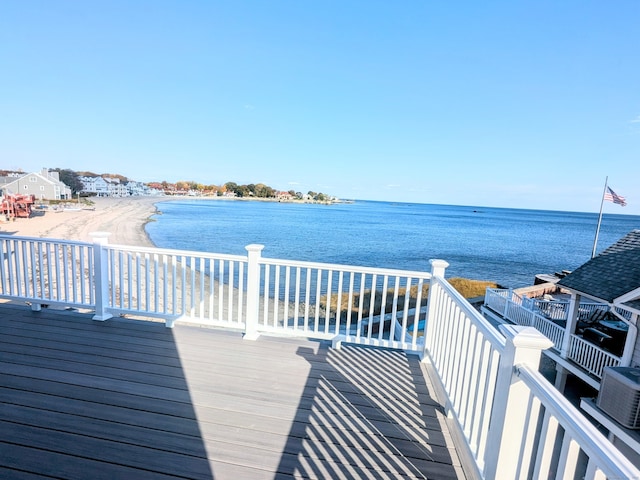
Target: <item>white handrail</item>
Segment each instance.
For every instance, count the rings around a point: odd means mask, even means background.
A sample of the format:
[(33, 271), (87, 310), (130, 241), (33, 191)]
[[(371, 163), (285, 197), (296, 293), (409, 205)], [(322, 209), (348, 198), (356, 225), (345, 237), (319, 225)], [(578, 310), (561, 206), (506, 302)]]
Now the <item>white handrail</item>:
[(261, 263), (272, 265), (307, 268), (317, 268), (325, 270), (337, 270), (345, 272), (372, 274), (381, 274), (391, 276), (397, 275), (404, 276), (412, 276), (426, 278), (430, 278), (430, 273), (423, 271), (402, 270), (376, 267), (354, 266), (342, 264), (326, 263), (280, 259), (261, 257)]
[[(533, 395), (544, 407), (544, 422), (546, 433), (551, 436), (538, 444), (538, 448), (533, 478), (550, 478), (549, 471), (555, 472), (554, 478), (566, 478), (571, 476), (570, 472), (575, 470), (576, 465), (569, 462), (568, 455), (560, 456), (554, 469), (550, 464), (554, 454), (555, 439), (558, 434), (552, 436), (548, 424), (557, 424), (562, 426), (563, 444), (567, 449), (571, 443), (577, 445), (587, 458), (584, 478), (589, 479), (603, 478), (602, 474), (611, 479), (633, 479), (640, 478), (638, 469), (589, 421), (557, 390), (551, 386), (539, 372), (527, 365), (518, 365), (515, 370), (517, 377), (525, 383)], [(536, 427), (534, 422), (531, 427)]]
[(429, 294), (429, 308), (425, 354), (435, 369), (448, 400), (446, 407), (448, 414), (455, 419), (480, 472), (487, 468), (486, 459), (489, 450), (490, 420), (496, 394), (500, 360), (506, 346), (505, 338), (501, 335), (442, 278), (433, 278)]

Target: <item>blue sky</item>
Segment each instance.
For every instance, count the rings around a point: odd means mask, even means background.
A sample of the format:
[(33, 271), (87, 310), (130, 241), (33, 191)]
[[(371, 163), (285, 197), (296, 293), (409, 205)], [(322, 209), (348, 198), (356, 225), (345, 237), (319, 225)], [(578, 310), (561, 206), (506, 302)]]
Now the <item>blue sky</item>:
[(139, 180), (194, 180), (209, 184), (261, 182), (282, 190), (319, 191), (346, 198), (466, 205), (584, 211), (598, 211), (606, 175), (613, 190), (627, 198), (628, 207), (605, 203), (606, 213), (640, 214), (640, 4), (637, 0), (593, 1), (497, 1), (475, 2), (344, 0), (193, 1), (139, 0), (3, 0), (0, 11), (0, 167), (33, 171), (46, 166), (115, 173)]

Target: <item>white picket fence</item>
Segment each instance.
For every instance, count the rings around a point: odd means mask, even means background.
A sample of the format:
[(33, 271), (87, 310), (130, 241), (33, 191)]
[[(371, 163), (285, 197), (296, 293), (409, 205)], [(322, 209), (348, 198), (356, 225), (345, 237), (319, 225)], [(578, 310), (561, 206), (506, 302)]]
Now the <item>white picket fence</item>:
[[(107, 235), (97, 234), (93, 243), (6, 236), (0, 236), (0, 298), (30, 302), (35, 310), (47, 303), (95, 310), (94, 319), (104, 321), (115, 315), (127, 314), (163, 318), (171, 327), (177, 320), (240, 330), (249, 340), (261, 334), (299, 336), (332, 340), (336, 349), (344, 342), (402, 349), (421, 354), (432, 373), (449, 417), (479, 478), (495, 479), (510, 478), (640, 478), (640, 473), (573, 407), (536, 371), (542, 350), (552, 343), (533, 328), (517, 326), (497, 331), (444, 280), (446, 261), (434, 260), (429, 273), (262, 258), (262, 245), (249, 245), (245, 256), (109, 245)], [(501, 296), (504, 306), (510, 301)]]

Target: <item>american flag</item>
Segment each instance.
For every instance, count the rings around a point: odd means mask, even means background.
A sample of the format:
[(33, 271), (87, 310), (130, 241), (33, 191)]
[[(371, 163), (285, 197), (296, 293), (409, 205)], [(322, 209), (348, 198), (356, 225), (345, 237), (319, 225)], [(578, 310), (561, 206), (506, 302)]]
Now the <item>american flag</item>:
[(627, 203), (625, 197), (621, 196), (617, 194), (609, 187), (607, 187), (607, 189), (604, 195), (604, 199), (620, 205), (624, 207)]

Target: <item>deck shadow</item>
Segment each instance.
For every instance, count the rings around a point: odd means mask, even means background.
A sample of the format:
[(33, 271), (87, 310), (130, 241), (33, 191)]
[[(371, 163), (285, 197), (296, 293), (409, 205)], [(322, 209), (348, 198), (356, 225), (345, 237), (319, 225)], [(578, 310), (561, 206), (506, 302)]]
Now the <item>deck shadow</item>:
[(288, 478), (292, 476), (307, 478), (357, 478), (372, 476), (378, 478), (461, 478), (458, 460), (453, 458), (442, 430), (442, 407), (431, 399), (418, 358), (399, 351), (344, 345), (340, 351), (323, 346), (317, 353), (311, 348), (299, 348), (297, 354), (305, 359), (311, 366), (300, 402), (295, 424), (290, 431), (284, 451), (290, 454), (282, 456), (275, 478)]

